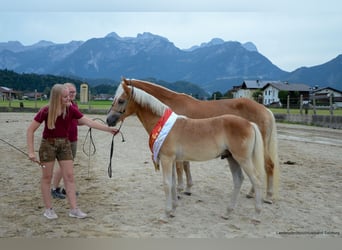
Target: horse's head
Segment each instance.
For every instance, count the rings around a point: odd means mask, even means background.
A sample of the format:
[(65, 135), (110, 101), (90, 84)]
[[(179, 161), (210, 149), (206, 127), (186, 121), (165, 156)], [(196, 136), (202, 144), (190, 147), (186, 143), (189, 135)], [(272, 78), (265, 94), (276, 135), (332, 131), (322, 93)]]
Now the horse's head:
[(125, 118), (133, 113), (132, 109), (129, 104), (133, 94), (133, 87), (128, 86), (129, 81), (124, 78), (123, 78), (121, 83), (118, 87), (115, 94), (112, 105), (108, 113), (106, 121), (109, 126), (114, 126), (120, 121), (124, 120)]

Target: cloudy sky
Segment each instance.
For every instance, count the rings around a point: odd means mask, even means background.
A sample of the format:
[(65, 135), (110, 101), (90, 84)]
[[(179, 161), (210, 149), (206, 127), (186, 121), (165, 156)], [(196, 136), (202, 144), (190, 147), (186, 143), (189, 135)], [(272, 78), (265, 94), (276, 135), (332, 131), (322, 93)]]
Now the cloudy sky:
[(285, 1), (259, 0), (154, 0), (61, 0), (57, 1), (35, 0), (1, 0), (0, 15), (0, 42), (19, 41), (25, 45), (31, 45), (43, 39), (57, 43), (66, 43), (72, 40), (86, 40), (95, 37), (103, 37), (112, 32), (116, 32), (121, 37), (136, 37), (138, 33), (148, 32), (165, 37), (179, 48), (184, 49), (209, 41), (213, 38), (221, 38), (226, 41), (253, 42), (261, 53), (283, 70), (292, 71), (301, 66), (312, 66), (322, 64), (342, 53), (342, 0), (289, 0)]

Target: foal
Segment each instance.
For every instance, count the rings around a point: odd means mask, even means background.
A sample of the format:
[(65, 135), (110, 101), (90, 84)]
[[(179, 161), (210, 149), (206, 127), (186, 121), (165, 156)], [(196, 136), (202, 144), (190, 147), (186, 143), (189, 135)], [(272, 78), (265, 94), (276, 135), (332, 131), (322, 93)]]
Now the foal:
[(166, 196), (165, 212), (160, 219), (166, 223), (169, 218), (174, 216), (176, 207), (178, 202), (175, 181), (175, 163), (179, 161), (205, 161), (219, 157), (224, 157), (228, 159), (229, 164), (232, 174), (234, 186), (230, 202), (226, 212), (222, 217), (226, 219), (234, 209), (236, 205), (238, 195), (240, 191), (243, 179), (242, 168), (247, 175), (252, 183), (255, 193), (255, 215), (252, 220), (259, 223), (259, 216), (261, 211), (262, 195), (262, 186), (264, 174), (264, 169), (263, 144), (262, 137), (257, 125), (237, 116), (231, 115), (225, 115), (211, 118), (201, 119), (191, 119), (184, 116), (179, 116), (171, 111), (168, 107), (152, 96), (141, 90), (127, 85), (124, 81), (118, 88), (113, 101), (112, 107), (107, 116), (107, 125), (114, 126), (120, 121), (131, 115), (136, 114), (138, 118), (146, 130), (150, 135), (150, 145), (155, 165), (161, 163), (163, 176), (164, 191)]

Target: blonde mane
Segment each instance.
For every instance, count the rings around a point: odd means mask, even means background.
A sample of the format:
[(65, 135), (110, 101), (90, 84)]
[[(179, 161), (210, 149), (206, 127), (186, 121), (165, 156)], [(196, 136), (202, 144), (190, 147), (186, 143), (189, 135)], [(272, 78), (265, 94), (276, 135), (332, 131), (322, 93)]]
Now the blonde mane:
[[(151, 109), (152, 112), (158, 115), (162, 116), (167, 108), (169, 108), (168, 106), (163, 103), (153, 96), (138, 88), (134, 88), (135, 87), (129, 86), (128, 86), (132, 91), (132, 89), (133, 88), (133, 95), (132, 97), (134, 101), (143, 107), (147, 107)], [(114, 97), (114, 102), (116, 102), (124, 92), (124, 90), (122, 86), (122, 84), (120, 84), (117, 89), (116, 93)]]

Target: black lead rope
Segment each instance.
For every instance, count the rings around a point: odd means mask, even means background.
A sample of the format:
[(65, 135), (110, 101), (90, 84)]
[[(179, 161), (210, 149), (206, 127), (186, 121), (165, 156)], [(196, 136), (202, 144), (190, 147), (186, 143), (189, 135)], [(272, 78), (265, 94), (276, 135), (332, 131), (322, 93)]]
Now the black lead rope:
[(122, 131), (121, 133), (121, 129), (123, 122), (123, 120), (120, 125), (117, 133), (115, 134), (113, 134), (112, 139), (110, 153), (110, 159), (108, 167), (108, 175), (111, 179), (112, 177), (112, 159), (114, 151), (114, 138), (116, 134), (120, 133), (122, 138), (122, 142), (126, 142), (125, 141)]
[(110, 159), (108, 167), (108, 175), (111, 179), (112, 177), (112, 160), (114, 149), (114, 139), (115, 135), (113, 135), (112, 138), (110, 153)]
[[(83, 144), (83, 151), (88, 157), (90, 160), (90, 156), (95, 154), (96, 152), (96, 147), (93, 138), (92, 134), (92, 130), (90, 127), (87, 132), (85, 140)], [(114, 149), (114, 137), (119, 133), (121, 134), (122, 142), (125, 142), (124, 136), (122, 132), (120, 130), (122, 125), (122, 121), (121, 123), (117, 133), (112, 136), (111, 148), (110, 153), (110, 162), (108, 168), (108, 174), (111, 179), (112, 175), (112, 160)], [(90, 140), (89, 149), (89, 153), (86, 152), (85, 147), (87, 141), (88, 135), (89, 137), (89, 142)], [(99, 120), (103, 122), (105, 125), (105, 123), (102, 119), (98, 118), (94, 118), (93, 120)], [(88, 167), (88, 176), (89, 174), (89, 165)], [(91, 152), (91, 148), (93, 149)], [(88, 177), (89, 179), (89, 176)]]
[[(124, 120), (122, 120), (117, 133), (113, 135), (112, 140), (110, 154), (110, 161), (108, 167), (108, 175), (111, 179), (112, 175), (112, 160), (114, 149), (114, 138), (116, 134), (120, 133), (122, 137), (122, 142), (125, 142), (125, 140), (121, 131), (121, 128)], [(128, 101), (129, 102), (133, 95), (134, 91), (133, 85), (132, 87), (132, 92)], [(125, 110), (120, 112), (118, 110), (117, 112), (121, 113), (121, 115), (125, 113)], [(111, 109), (113, 106), (113, 103), (112, 105)], [(110, 110), (108, 112), (111, 110), (110, 108)], [(126, 104), (127, 106), (127, 103)]]

